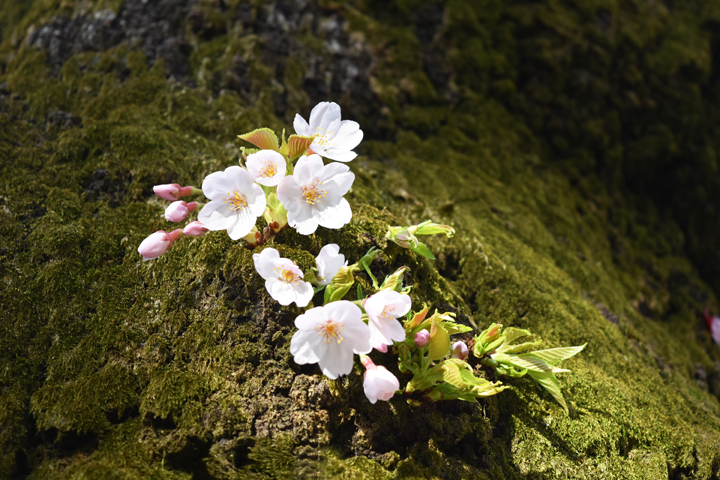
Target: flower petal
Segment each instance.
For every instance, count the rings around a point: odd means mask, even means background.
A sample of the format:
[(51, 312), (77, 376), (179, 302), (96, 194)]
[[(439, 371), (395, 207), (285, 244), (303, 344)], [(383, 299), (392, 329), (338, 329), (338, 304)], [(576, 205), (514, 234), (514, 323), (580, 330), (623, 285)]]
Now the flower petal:
[(231, 227), (227, 229), (229, 235), (232, 240), (238, 240), (251, 232), (257, 221), (257, 216), (253, 215), (249, 207), (245, 207), (234, 212), (236, 214), (237, 222)]
[(237, 191), (243, 193), (247, 192), (253, 185), (253, 181), (248, 171), (238, 165), (229, 167), (225, 171), (226, 176), (234, 185), (233, 191)]
[(266, 287), (272, 298), (282, 305), (285, 306), (289, 305), (296, 300), (296, 294), (292, 285), (284, 282), (275, 278), (271, 278), (266, 281)]
[(312, 299), (314, 293), (314, 289), (310, 283), (302, 281), (295, 285), (294, 288), (296, 297), (295, 301), (298, 307), (303, 307), (307, 306)]
[(255, 268), (262, 278), (266, 280), (275, 277), (274, 267), (275, 265), (275, 260), (280, 258), (279, 253), (275, 248), (265, 248), (262, 252), (253, 254), (253, 259)]
[[(329, 102), (324, 107), (324, 112), (321, 120), (319, 126), (322, 130), (319, 132), (314, 132), (322, 134), (326, 132), (332, 127), (335, 122), (339, 122), (341, 118), (341, 110), (338, 104), (333, 102)], [(311, 125), (312, 127), (312, 120)], [(312, 112), (311, 115), (312, 118)]]
[(318, 224), (326, 228), (337, 229), (341, 228), (352, 220), (352, 211), (350, 205), (344, 198), (327, 193), (329, 194), (320, 202), (314, 206), (313, 215)]
[(296, 165), (292, 175), (295, 179), (298, 185), (302, 187), (315, 180), (320, 172), (321, 172), (324, 165), (321, 157), (316, 154), (300, 157)]
[(322, 338), (314, 331), (299, 330), (292, 336), (290, 347), (290, 351), (294, 358), (296, 364), (307, 364), (316, 363), (320, 360), (318, 354), (324, 354), (326, 349), (322, 342)]
[(212, 201), (205, 205), (198, 215), (198, 219), (207, 229), (212, 231), (225, 230), (229, 228), (232, 228), (237, 221), (237, 215), (224, 204), (220, 201)]
[(303, 314), (298, 316), (295, 320), (295, 326), (300, 330), (311, 330), (316, 333), (317, 327), (328, 320), (327, 313), (324, 307), (315, 307), (315, 308), (308, 310)]
[(262, 216), (265, 210), (267, 203), (266, 197), (264, 192), (260, 186), (253, 184), (248, 192), (246, 196), (246, 200), (248, 203), (248, 208), (251, 213), (256, 217)]
[(226, 177), (225, 172), (218, 171), (206, 176), (203, 182), (202, 187), (203, 192), (206, 197), (214, 201), (222, 201), (223, 197), (233, 190), (234, 184), (232, 180)]
[(324, 374), (330, 378), (335, 379), (339, 376), (351, 373), (353, 365), (353, 353), (345, 348), (341, 343), (333, 342), (327, 343), (327, 349), (324, 355), (320, 358), (318, 363)]
[(330, 104), (330, 102), (320, 102), (311, 111), (309, 119), (310, 135), (316, 134), (317, 127), (321, 126), (321, 123)]
[(298, 114), (296, 114), (294, 119), (293, 126), (296, 134), (303, 136), (314, 135), (311, 131), (310, 126), (306, 120)]
[[(340, 196), (344, 196), (349, 190), (354, 182), (355, 176), (352, 172), (346, 172), (334, 176), (323, 184), (324, 189), (329, 193), (333, 193)], [(331, 165), (344, 165), (342, 164), (335, 163)]]

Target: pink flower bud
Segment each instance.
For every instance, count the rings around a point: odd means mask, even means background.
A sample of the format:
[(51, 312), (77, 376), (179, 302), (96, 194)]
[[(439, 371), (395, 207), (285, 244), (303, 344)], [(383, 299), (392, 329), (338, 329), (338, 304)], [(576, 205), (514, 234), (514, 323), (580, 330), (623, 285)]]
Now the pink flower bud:
[(197, 221), (193, 221), (186, 226), (183, 231), (184, 235), (189, 236), (196, 236), (198, 237), (203, 235), (209, 230), (203, 226), (202, 222)]
[(710, 325), (711, 334), (713, 338), (718, 345), (720, 345), (720, 318), (716, 316), (713, 316)]
[(461, 341), (456, 341), (452, 346), (452, 358), (455, 358), (463, 360), (468, 357), (468, 348), (465, 343)]
[(165, 217), (168, 221), (175, 222), (180, 222), (184, 220), (189, 213), (197, 208), (197, 202), (186, 203), (185, 201), (175, 201), (166, 208), (165, 213)]
[(418, 347), (422, 347), (426, 346), (429, 342), (430, 338), (430, 334), (428, 330), (427, 329), (423, 329), (415, 334), (414, 339), (415, 345)]
[(196, 187), (191, 186), (187, 186), (185, 187), (181, 187), (179, 190), (179, 196), (180, 198), (193, 195), (195, 188)]
[(155, 232), (142, 241), (137, 251), (142, 255), (145, 260), (155, 259), (165, 253), (171, 247), (172, 243), (182, 236), (182, 230), (178, 229), (169, 233), (169, 234), (162, 230)]
[(395, 392), (400, 388), (399, 382), (397, 378), (383, 366), (376, 366), (369, 357), (363, 356), (361, 359), (363, 364), (367, 369), (364, 375), (364, 379), (363, 386), (366, 396), (371, 403), (375, 404), (378, 400), (387, 401), (394, 396)]
[(162, 185), (157, 185), (153, 187), (154, 192), (160, 197), (167, 200), (172, 201), (177, 200), (180, 196), (180, 184), (164, 184)]

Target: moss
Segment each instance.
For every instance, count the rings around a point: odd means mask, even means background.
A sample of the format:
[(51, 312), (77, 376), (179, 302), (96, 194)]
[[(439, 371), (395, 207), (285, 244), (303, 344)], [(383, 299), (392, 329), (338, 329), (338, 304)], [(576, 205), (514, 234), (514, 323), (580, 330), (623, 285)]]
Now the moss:
[[(255, 34), (226, 29), (232, 14), (204, 4), (215, 37), (195, 36), (190, 62), (197, 89), (167, 78), (163, 64), (125, 46), (72, 56), (56, 73), (47, 66), (47, 55), (3, 34), (0, 112), (0, 181), (7, 186), (0, 200), (0, 297), (7, 322), (1, 323), (0, 471), (8, 478), (286, 478), (290, 475), (359, 478), (717, 478), (720, 461), (720, 405), (710, 380), (719, 374), (720, 355), (696, 315), (717, 298), (682, 251), (691, 237), (651, 202), (614, 189), (591, 170), (599, 164), (595, 153), (672, 158), (686, 141), (671, 122), (654, 125), (625, 145), (616, 141), (629, 127), (618, 119), (627, 113), (595, 108), (573, 126), (543, 116), (548, 105), (575, 112), (578, 107), (565, 91), (575, 81), (561, 68), (575, 56), (557, 45), (562, 39), (603, 66), (613, 65), (596, 17), (603, 8), (624, 18), (616, 27), (637, 51), (652, 51), (633, 69), (620, 69), (645, 103), (660, 75), (708, 76), (707, 38), (691, 17), (674, 17), (663, 7), (637, 7), (649, 20), (639, 29), (636, 16), (609, 4), (476, 7), (466, 2), (449, 2), (435, 21), (436, 35), (429, 43), (412, 27), (420, 2), (399, 2), (378, 10), (376, 2), (356, 2), (354, 7), (324, 6), (347, 17), (351, 31), (361, 32), (380, 58), (371, 75), (386, 116), (373, 112), (394, 140), (366, 139), (361, 157), (354, 161), (353, 220), (347, 227), (304, 237), (289, 230), (270, 243), (307, 272), (322, 244), (338, 243), (351, 263), (373, 246), (384, 250), (371, 269), (380, 277), (405, 264), (414, 304), (456, 310), (461, 321), (482, 326), (495, 322), (529, 328), (550, 346), (590, 343), (560, 380), (571, 410), (568, 417), (544, 390), (528, 379), (503, 379), (514, 388), (476, 404), (454, 402), (410, 408), (400, 398), (373, 407), (363, 399), (360, 367), (352, 376), (330, 383), (312, 366), (296, 366), (287, 350), (298, 308), (278, 306), (267, 294), (251, 263), (253, 253), (221, 232), (180, 242), (156, 261), (142, 262), (135, 249), (147, 233), (170, 226), (162, 219), (163, 203), (151, 195), (152, 184), (175, 182), (195, 185), (207, 174), (237, 162), (240, 143), (235, 136), (261, 125), (290, 131), (285, 119), (310, 101), (303, 84), (307, 66), (293, 57), (282, 61), (282, 83), (276, 64), (265, 65), (263, 44)], [(385, 241), (386, 226), (414, 223), (428, 218), (452, 224), (458, 232), (454, 240), (431, 238), (428, 243), (439, 258), (433, 263)], [(37, 3), (32, 13), (3, 4), (0, 22), (24, 25), (57, 11), (53, 2)], [(251, 85), (248, 92), (233, 92), (228, 83), (236, 55), (247, 64)], [(428, 68), (426, 57), (441, 45), (447, 52), (447, 84)], [(516, 59), (525, 49), (538, 51), (532, 66), (539, 78), (521, 80), (528, 71)], [(586, 45), (573, 36), (581, 23), (593, 40)], [(703, 93), (683, 86), (683, 98), (699, 102)], [(72, 114), (73, 122), (52, 123), (52, 112)], [(280, 92), (287, 92), (287, 112), (277, 113)], [(373, 359), (393, 369), (391, 357), (375, 352)], [(588, 80), (585, 87), (597, 94), (608, 86)], [(358, 283), (368, 293), (371, 284), (363, 272)], [(696, 123), (689, 108), (679, 116)]]

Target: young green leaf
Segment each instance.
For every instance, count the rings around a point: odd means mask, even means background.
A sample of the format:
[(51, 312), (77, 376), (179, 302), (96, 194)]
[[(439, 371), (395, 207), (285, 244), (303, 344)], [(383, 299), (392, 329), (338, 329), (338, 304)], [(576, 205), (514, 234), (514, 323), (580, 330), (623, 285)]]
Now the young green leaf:
[(279, 151), (279, 142), (275, 133), (271, 130), (267, 128), (261, 128), (242, 135), (238, 135), (238, 137), (263, 149)]
[(521, 356), (509, 355), (499, 353), (491, 356), (491, 358), (500, 363), (531, 371), (542, 372), (551, 372), (553, 369), (540, 359), (527, 354)]
[(442, 324), (443, 327), (447, 332), (450, 335), (469, 332), (473, 330), (473, 328), (468, 326), (448, 321), (443, 321)]
[(543, 350), (530, 352), (530, 354), (543, 360), (549, 365), (556, 365), (562, 361), (570, 358), (584, 349), (587, 343), (581, 346), (567, 347), (563, 347)]
[(448, 333), (440, 325), (438, 321), (437, 316), (433, 316), (431, 325), (428, 358), (431, 360), (438, 360), (443, 358), (450, 352), (450, 339)]
[(311, 145), (316, 136), (307, 136), (291, 135), (288, 140), (289, 151), (288, 155), (290, 160), (292, 161), (305, 153)]
[(433, 260), (435, 260), (435, 257), (427, 246), (421, 242), (418, 242), (416, 246), (410, 245), (409, 244), (408, 248), (418, 254)]
[(567, 414), (569, 410), (556, 378), (552, 372), (541, 372), (529, 371), (528, 374), (544, 387), (561, 405)]

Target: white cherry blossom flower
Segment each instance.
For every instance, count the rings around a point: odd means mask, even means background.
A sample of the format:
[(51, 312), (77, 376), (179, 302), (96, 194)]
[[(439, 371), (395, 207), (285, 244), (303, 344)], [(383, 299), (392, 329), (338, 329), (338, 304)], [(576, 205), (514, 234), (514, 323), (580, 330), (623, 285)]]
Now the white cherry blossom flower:
[(368, 326), (369, 325), (374, 343), (382, 343), (388, 345), (392, 345), (394, 341), (403, 341), (406, 337), (406, 332), (402, 325), (397, 319), (407, 314), (411, 307), (411, 298), (406, 294), (402, 294), (396, 291), (388, 290), (383, 290), (368, 298), (364, 305), (365, 310), (369, 318)]
[(334, 229), (338, 229), (349, 223), (352, 217), (352, 213), (349, 203), (343, 197), (349, 190), (355, 177), (346, 165), (335, 163), (324, 165), (320, 155), (302, 156), (296, 164), (293, 175), (287, 176), (281, 180), (277, 188), (277, 197), (287, 210), (288, 225), (297, 229), (300, 234), (307, 235), (314, 233), (318, 226)]
[(357, 122), (346, 120), (341, 120), (341, 111), (339, 105), (333, 102), (321, 102), (311, 110), (309, 125), (300, 115), (296, 114), (293, 126), (298, 135), (306, 136), (317, 135), (310, 148), (313, 152), (330, 159), (342, 162), (348, 162), (354, 159), (357, 155), (353, 150), (359, 144), (363, 137), (363, 133)]
[(316, 258), (316, 263), (318, 271), (316, 277), (318, 281), (318, 285), (329, 285), (332, 281), (332, 280), (342, 267), (347, 266), (344, 255), (339, 253), (339, 246), (336, 244), (328, 244), (323, 247)]
[(368, 356), (362, 356), (362, 362), (366, 369), (364, 376), (363, 386), (366, 396), (371, 403), (374, 404), (378, 401), (376, 400), (387, 401), (391, 399), (400, 387), (398, 379), (383, 366), (377, 366)]
[(311, 300), (314, 292), (311, 284), (302, 280), (304, 276), (303, 272), (289, 259), (281, 258), (278, 251), (273, 248), (266, 248), (259, 254), (253, 254), (254, 265), (257, 271), (266, 281), (265, 285), (272, 298), (285, 306), (294, 302), (300, 307), (306, 307)]
[(246, 163), (247, 169), (251, 177), (255, 182), (265, 186), (277, 186), (281, 179), (285, 176), (287, 166), (284, 156), (277, 152), (272, 150), (261, 150), (261, 151), (248, 155)]
[(331, 379), (335, 379), (339, 376), (349, 374), (353, 367), (353, 354), (367, 354), (371, 349), (369, 342), (370, 334), (369, 327), (361, 320), (362, 312), (358, 306), (349, 301), (341, 300), (324, 306), (311, 309), (296, 318), (295, 325), (298, 329), (291, 340), (290, 351), (294, 357), (295, 362), (299, 364), (307, 364), (318, 363), (323, 373)]
[(231, 239), (238, 240), (251, 232), (259, 216), (263, 215), (266, 205), (265, 195), (261, 187), (255, 184), (247, 171), (239, 166), (232, 166), (221, 172), (215, 172), (207, 176), (203, 182), (202, 188), (203, 192), (211, 201), (203, 207), (198, 216), (198, 220), (202, 223), (205, 228), (212, 231), (227, 230)]

